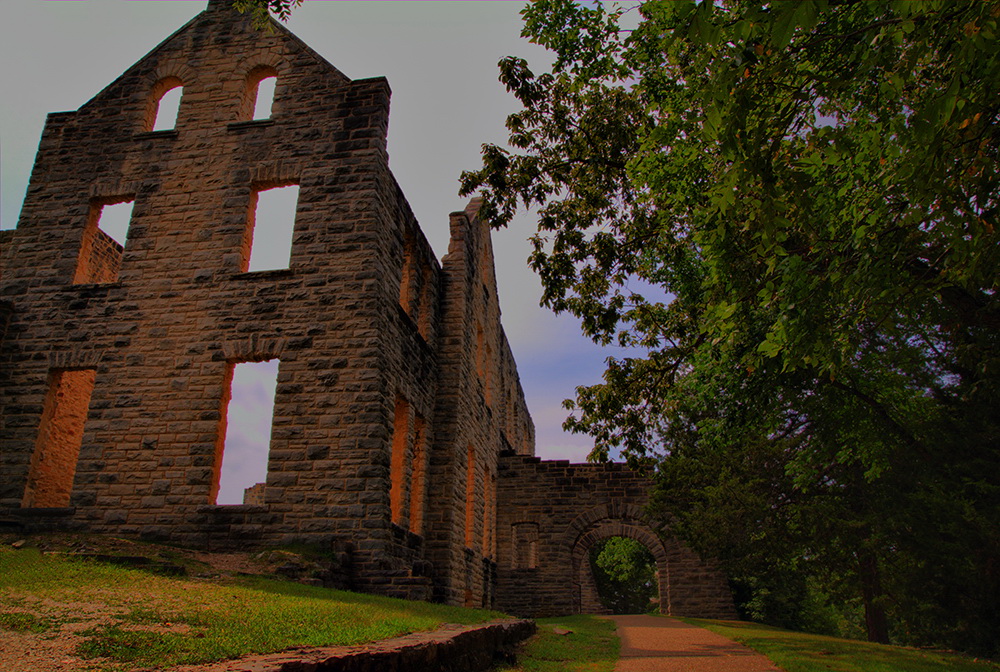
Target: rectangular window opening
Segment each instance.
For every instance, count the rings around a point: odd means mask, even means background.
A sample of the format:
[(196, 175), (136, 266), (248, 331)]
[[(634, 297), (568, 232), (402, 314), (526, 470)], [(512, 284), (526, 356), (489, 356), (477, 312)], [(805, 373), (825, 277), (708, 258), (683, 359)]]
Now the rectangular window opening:
[(92, 204), (82, 240), (73, 284), (106, 283), (117, 282), (131, 219), (134, 200), (120, 200), (116, 202), (100, 202)]
[(211, 502), (219, 505), (264, 504), (272, 422), (279, 364), (278, 358), (263, 361), (228, 363), (225, 390), (223, 397), (219, 436), (216, 448), (215, 474), (211, 497)]
[(250, 272), (285, 269), (289, 268), (290, 264), (292, 240), (299, 192), (299, 185), (288, 185), (277, 187), (260, 188), (253, 190), (248, 215), (248, 221), (243, 250), (243, 272)]
[(401, 274), (399, 301), (400, 305), (407, 314), (412, 318), (412, 306), (413, 298), (412, 293), (413, 277), (413, 244), (412, 237), (407, 235), (404, 242), (403, 253), (403, 262)]
[(475, 518), (476, 502), (475, 498), (476, 492), (476, 476), (475, 453), (473, 445), (469, 444), (467, 451), (466, 515), (465, 518), (465, 545), (469, 548), (473, 547), (475, 536)]
[(423, 535), (423, 517), (426, 483), (427, 457), (425, 431), (425, 421), (419, 414), (414, 418), (413, 463), (413, 472), (410, 499), (410, 530), (419, 535)]
[(422, 267), (419, 307), (418, 311), (419, 315), (419, 319), (417, 320), (419, 333), (423, 337), (425, 341), (429, 341), (431, 330), (431, 295), (432, 273), (431, 267), (426, 263)]
[(491, 347), (487, 344), (485, 348), (484, 375), (484, 395), (487, 406), (492, 407), (492, 383), (493, 359)]
[(69, 507), (73, 483), (96, 373), (95, 369), (56, 369), (51, 372), (36, 444), (31, 460), (28, 477), (21, 507)]
[(406, 501), (405, 492), (407, 481), (407, 462), (406, 458), (409, 435), (409, 405), (401, 395), (397, 395), (395, 405), (393, 431), (390, 461), (390, 497), (391, 519), (394, 524), (404, 525), (405, 512), (402, 505)]
[(484, 513), (482, 545), (483, 555), (487, 557), (493, 557), (494, 553), (494, 536), (493, 532), (495, 515), (496, 493), (496, 475), (489, 474), (484, 477)]
[(514, 524), (511, 531), (512, 545), (512, 569), (537, 569), (538, 557), (538, 542), (539, 532), (537, 523), (523, 522)]

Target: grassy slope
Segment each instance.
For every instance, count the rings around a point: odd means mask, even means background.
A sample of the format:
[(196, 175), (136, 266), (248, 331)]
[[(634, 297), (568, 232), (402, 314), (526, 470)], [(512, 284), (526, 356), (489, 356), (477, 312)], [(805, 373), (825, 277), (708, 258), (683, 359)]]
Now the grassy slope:
[[(502, 668), (496, 672), (612, 672), (619, 655), (619, 642), (613, 621), (583, 615), (538, 620), (538, 632), (519, 652), (517, 666)], [(570, 634), (556, 635), (552, 628), (571, 630)]]
[(77, 652), (86, 657), (105, 657), (127, 666), (166, 666), (209, 661), (280, 650), (292, 646), (356, 644), (434, 628), (443, 623), (476, 623), (503, 616), (499, 613), (362, 595), (249, 576), (224, 583), (170, 578), (103, 564), (43, 555), (32, 549), (0, 549), (0, 627), (25, 633), (52, 634), (68, 623), (92, 622)]
[(696, 619), (681, 619), (686, 622), (698, 625), (742, 643), (765, 655), (786, 672), (1000, 672), (1000, 663), (972, 659), (961, 655), (884, 645), (788, 631), (753, 623)]

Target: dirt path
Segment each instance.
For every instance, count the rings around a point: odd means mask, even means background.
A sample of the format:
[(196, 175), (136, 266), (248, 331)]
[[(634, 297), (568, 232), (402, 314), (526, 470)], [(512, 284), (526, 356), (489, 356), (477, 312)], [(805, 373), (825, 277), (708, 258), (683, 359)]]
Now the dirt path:
[(702, 628), (686, 624), (680, 621), (658, 616), (636, 615), (610, 617), (615, 621), (621, 642), (620, 659), (615, 668), (615, 672), (782, 672), (769, 659), (740, 644)]

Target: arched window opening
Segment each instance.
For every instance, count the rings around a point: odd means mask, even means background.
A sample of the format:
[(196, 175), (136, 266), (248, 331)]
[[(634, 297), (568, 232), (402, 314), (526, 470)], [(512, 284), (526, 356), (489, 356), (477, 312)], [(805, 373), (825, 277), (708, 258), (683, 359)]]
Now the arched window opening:
[(278, 72), (271, 66), (259, 66), (251, 70), (247, 78), (239, 117), (241, 121), (256, 120), (265, 120), (272, 117)]
[(145, 131), (162, 131), (175, 129), (183, 91), (183, 86), (181, 80), (175, 77), (168, 77), (159, 81), (153, 88), (151, 99), (147, 112)]
[(659, 604), (657, 566), (654, 556), (642, 543), (627, 537), (613, 536), (594, 545), (589, 552), (590, 567), (602, 606), (614, 614), (639, 614), (658, 611)]
[(272, 108), (277, 78), (273, 76), (263, 78), (258, 84), (256, 92), (253, 119), (257, 120), (262, 119), (269, 119), (272, 114)]

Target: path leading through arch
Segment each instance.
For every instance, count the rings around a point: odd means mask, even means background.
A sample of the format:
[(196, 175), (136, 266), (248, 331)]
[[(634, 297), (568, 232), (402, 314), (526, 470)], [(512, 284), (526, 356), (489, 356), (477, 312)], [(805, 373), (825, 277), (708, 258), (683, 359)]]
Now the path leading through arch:
[(616, 624), (621, 643), (620, 657), (614, 672), (782, 672), (769, 659), (743, 645), (699, 627), (687, 624), (675, 619), (649, 615), (609, 616)]

